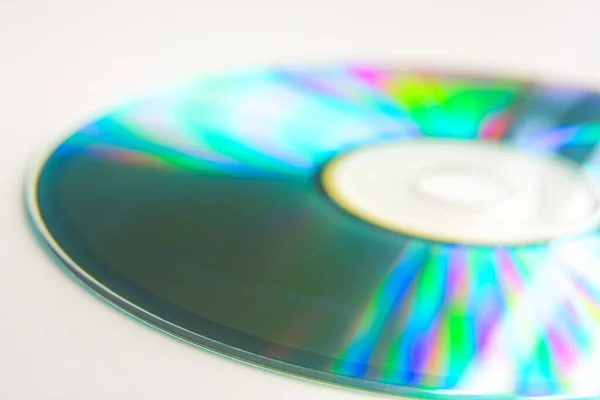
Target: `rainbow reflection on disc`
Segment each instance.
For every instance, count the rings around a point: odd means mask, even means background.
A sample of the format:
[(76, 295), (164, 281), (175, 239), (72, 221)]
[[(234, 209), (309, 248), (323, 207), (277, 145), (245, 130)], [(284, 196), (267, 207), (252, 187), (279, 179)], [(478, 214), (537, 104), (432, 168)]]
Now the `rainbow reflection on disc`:
[(170, 333), (232, 357), (282, 371), (342, 385), (395, 394), (447, 398), (480, 396), (571, 398), (600, 397), (600, 237), (596, 226), (545, 242), (522, 245), (470, 245), (432, 240), (378, 227), (343, 210), (325, 194), (319, 178), (323, 167), (337, 156), (373, 144), (427, 138), (489, 142), (566, 160), (594, 179), (600, 178), (600, 160), (596, 148), (600, 135), (600, 95), (578, 89), (489, 77), (472, 77), (427, 70), (403, 70), (360, 65), (254, 70), (188, 82), (121, 108), (81, 128), (50, 152), (31, 181), (28, 200), (33, 222), (55, 252), (83, 282), (126, 311)]

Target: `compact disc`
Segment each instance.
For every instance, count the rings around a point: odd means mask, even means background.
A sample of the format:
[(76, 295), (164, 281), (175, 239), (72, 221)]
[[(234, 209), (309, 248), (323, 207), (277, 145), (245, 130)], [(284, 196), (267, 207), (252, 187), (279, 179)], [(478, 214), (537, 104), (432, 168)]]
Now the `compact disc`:
[(600, 95), (582, 89), (496, 77), (468, 76), (425, 69), (406, 70), (362, 65), (333, 66), (240, 71), (179, 84), (122, 107), (82, 127), (46, 154), (29, 182), (28, 207), (35, 226), (56, 254), (81, 281), (130, 314), (185, 340), (250, 363), (330, 383), (405, 396), (448, 398), (576, 398), (600, 396), (600, 255), (599, 209), (600, 159), (597, 144), (600, 137)]

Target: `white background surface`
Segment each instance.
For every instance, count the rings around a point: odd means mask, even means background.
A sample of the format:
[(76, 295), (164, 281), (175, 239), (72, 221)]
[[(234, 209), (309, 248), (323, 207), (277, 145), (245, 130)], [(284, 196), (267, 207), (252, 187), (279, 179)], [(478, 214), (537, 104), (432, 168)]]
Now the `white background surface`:
[(268, 63), (346, 60), (381, 60), (507, 72), (600, 85), (600, 3), (596, 0), (504, 0), (500, 1), (396, 0), (309, 0), (290, 2), (279, 0), (154, 1), (150, 0), (50, 1), (0, 0), (0, 133), (2, 140), (0, 159), (0, 399), (365, 399), (381, 397), (291, 378), (237, 363), (172, 339), (121, 314), (74, 283), (38, 245), (29, 230), (23, 212), (22, 187), (26, 165), (38, 150), (94, 115), (159, 85), (200, 74), (236, 67)]

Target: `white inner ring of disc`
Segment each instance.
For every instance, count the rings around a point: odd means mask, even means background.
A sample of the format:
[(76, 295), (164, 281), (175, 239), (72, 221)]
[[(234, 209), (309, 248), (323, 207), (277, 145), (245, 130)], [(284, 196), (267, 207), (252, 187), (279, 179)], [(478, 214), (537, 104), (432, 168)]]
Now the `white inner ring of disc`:
[(491, 245), (509, 245), (542, 242), (588, 229), (596, 225), (600, 219), (599, 192), (595, 183), (576, 166), (563, 159), (525, 152), (514, 148), (483, 141), (421, 140), (392, 142), (365, 147), (339, 156), (326, 166), (323, 173), (323, 185), (328, 195), (340, 206), (355, 216), (388, 229), (427, 239), (456, 243)]

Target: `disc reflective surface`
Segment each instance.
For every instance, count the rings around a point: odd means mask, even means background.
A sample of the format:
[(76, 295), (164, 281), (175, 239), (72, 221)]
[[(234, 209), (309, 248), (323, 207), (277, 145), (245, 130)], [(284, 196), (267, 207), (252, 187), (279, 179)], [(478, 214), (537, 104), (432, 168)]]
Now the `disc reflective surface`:
[[(382, 142), (426, 138), (480, 141), (513, 146), (521, 151), (561, 158), (593, 178), (600, 179), (600, 166), (596, 147), (600, 134), (600, 96), (577, 89), (539, 85), (501, 78), (468, 77), (421, 70), (407, 71), (356, 65), (314, 69), (297, 68), (248, 71), (190, 82), (121, 108), (81, 128), (48, 155), (31, 183), (28, 201), (35, 224), (53, 249), (83, 282), (127, 311), (168, 332), (231, 356), (272, 368), (333, 383), (397, 394), (445, 398), (461, 396), (578, 398), (600, 396), (600, 234), (595, 226), (545, 242), (523, 245), (467, 245), (433, 240), (382, 228), (350, 214), (331, 200), (321, 186), (320, 172), (329, 161), (352, 150)], [(548, 203), (561, 194), (549, 192)], [(547, 213), (532, 206), (531, 213)]]

